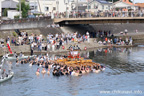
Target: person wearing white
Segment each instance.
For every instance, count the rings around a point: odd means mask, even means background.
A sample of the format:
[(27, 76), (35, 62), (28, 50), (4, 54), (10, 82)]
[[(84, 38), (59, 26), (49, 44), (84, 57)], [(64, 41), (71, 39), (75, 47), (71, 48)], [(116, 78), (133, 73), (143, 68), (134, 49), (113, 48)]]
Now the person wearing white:
[(55, 51), (55, 45), (53, 43), (52, 47), (52, 51)]
[(89, 32), (88, 31), (86, 32), (88, 43), (89, 41)]
[(5, 56), (7, 59), (9, 55), (7, 51), (7, 54)]

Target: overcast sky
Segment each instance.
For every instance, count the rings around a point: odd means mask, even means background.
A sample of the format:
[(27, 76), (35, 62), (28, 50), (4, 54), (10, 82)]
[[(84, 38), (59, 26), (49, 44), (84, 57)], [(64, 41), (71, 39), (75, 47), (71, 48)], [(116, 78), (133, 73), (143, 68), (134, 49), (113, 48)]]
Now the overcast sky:
[[(134, 0), (135, 4), (136, 3), (144, 3), (144, 0)], [(134, 1), (132, 0), (130, 0), (132, 1)]]

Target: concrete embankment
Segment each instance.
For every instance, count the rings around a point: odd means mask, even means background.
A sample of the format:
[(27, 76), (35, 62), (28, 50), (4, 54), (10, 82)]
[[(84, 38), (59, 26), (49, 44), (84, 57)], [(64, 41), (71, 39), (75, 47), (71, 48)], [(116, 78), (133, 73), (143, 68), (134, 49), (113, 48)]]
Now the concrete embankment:
[[(36, 50), (34, 50), (34, 54), (47, 53), (47, 52), (50, 53), (56, 53), (54, 54), (60, 53), (64, 53), (69, 51), (70, 50), (66, 50), (72, 45), (78, 45), (81, 50), (83, 51), (93, 49), (98, 48), (102, 47), (101, 48), (111, 47), (115, 46), (113, 47), (131, 47), (133, 46), (124, 45), (126, 46), (112, 45), (105, 45), (99, 44), (95, 42), (94, 43), (94, 39), (90, 39), (90, 40), (88, 43), (87, 41), (83, 43), (73, 43), (75, 42), (64, 45), (64, 49), (63, 50), (62, 45), (59, 50), (56, 50), (52, 51), (52, 49), (51, 49), (47, 51), (42, 50), (41, 52)], [(12, 51), (15, 52), (20, 53), (21, 52), (26, 53), (30, 53), (30, 45), (23, 45), (21, 46), (11, 46)], [(0, 48), (0, 56), (4, 55), (5, 53), (4, 49), (2, 48)], [(6, 52), (8, 52), (8, 48), (4, 48), (6, 49)]]
[(37, 28), (46, 27), (49, 23), (50, 25), (53, 24), (53, 20), (51, 19), (45, 19), (43, 20), (34, 21), (20, 22), (10, 23), (4, 24), (0, 24), (0, 30), (7, 30), (20, 29), (28, 29)]
[[(22, 46), (11, 46), (11, 49), (13, 53), (15, 52), (20, 53), (21, 52), (25, 53), (30, 52), (30, 46), (28, 45), (24, 45)], [(7, 53), (5, 52), (9, 52), (7, 47), (3, 48), (0, 48), (0, 56), (4, 55), (5, 54)]]
[[(29, 33), (27, 34), (29, 34), (33, 33), (38, 35), (41, 34), (42, 34), (45, 40), (46, 40), (46, 38), (47, 34), (52, 33), (50, 34), (60, 33), (58, 34), (62, 33), (66, 33), (64, 34), (71, 33), (76, 32), (76, 31), (82, 34), (85, 34), (87, 30), (88, 31), (99, 30), (105, 31), (103, 30), (113, 30), (113, 33), (117, 33), (113, 35), (116, 35), (114, 36), (122, 37), (124, 40), (125, 38), (131, 36), (133, 39), (135, 44), (136, 43), (142, 43), (144, 40), (144, 25), (140, 24), (136, 25), (137, 24), (133, 24), (127, 25), (125, 24), (123, 25), (118, 25), (120, 26), (112, 25), (81, 25), (65, 26), (58, 28), (48, 28), (44, 27), (40, 28), (24, 29), (19, 30), (22, 31)], [(80, 47), (83, 51), (85, 47), (88, 49), (100, 47), (107, 47), (109, 46), (100, 45), (96, 43), (92, 42), (95, 40), (93, 39), (91, 39), (90, 42), (81, 43), (77, 43), (79, 47)], [(25, 45), (21, 46), (11, 46), (13, 52), (16, 51), (17, 53), (21, 52), (21, 51), (25, 53), (29, 53), (30, 51), (30, 46), (28, 45)], [(14, 30), (2, 30), (4, 31), (0, 31), (1, 32), (0, 37), (0, 38), (4, 38), (4, 39), (8, 36), (13, 37)], [(59, 50), (55, 50), (54, 52), (52, 51), (48, 51), (51, 53), (65, 52), (69, 51), (67, 50), (68, 48), (71, 44), (74, 45), (76, 43), (72, 43), (67, 45), (65, 45), (65, 49), (60, 48)], [(128, 34), (127, 36), (125, 35), (120, 35), (119, 32), (125, 29), (126, 28), (127, 28), (128, 32)], [(0, 49), (0, 55), (1, 57), (4, 53), (4, 51), (1, 47)], [(134, 32), (137, 27), (138, 32), (139, 31), (143, 31), (142, 32), (136, 33)], [(114, 46), (117, 47), (127, 47), (125, 46)], [(39, 53), (41, 52), (35, 51), (35, 53)], [(44, 53), (47, 51), (42, 51), (42, 53)], [(126, 26), (125, 28), (124, 25)], [(114, 27), (109, 27), (112, 26)], [(45, 25), (44, 23), (43, 25)]]

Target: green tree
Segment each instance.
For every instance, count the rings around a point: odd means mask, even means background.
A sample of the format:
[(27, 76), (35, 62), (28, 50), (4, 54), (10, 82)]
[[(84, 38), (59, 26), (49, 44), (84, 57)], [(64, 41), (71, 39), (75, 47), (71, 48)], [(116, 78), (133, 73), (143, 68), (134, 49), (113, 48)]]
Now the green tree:
[[(21, 3), (21, 8), (22, 14), (22, 18), (24, 18), (28, 17), (28, 12), (30, 9), (29, 3), (28, 5), (27, 3), (26, 5), (25, 0), (22, 0)], [(19, 11), (19, 3), (17, 6), (17, 10)]]
[(3, 15), (6, 16), (7, 16), (7, 11), (10, 9), (6, 8), (5, 7)]

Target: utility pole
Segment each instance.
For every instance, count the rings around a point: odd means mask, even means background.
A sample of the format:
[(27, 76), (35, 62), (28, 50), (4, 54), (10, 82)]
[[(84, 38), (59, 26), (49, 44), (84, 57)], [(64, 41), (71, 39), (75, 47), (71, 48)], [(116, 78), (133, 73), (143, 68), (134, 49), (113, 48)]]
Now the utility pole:
[(113, 0), (112, 1), (112, 11), (111, 18), (113, 15), (113, 7), (114, 3)]
[(77, 0), (76, 5), (76, 12), (78, 12), (78, 0)]
[(58, 0), (56, 1), (57, 7), (57, 13), (59, 13), (59, 1)]
[(131, 7), (131, 17), (133, 17), (134, 7), (134, 0), (133, 0), (132, 4), (133, 2), (133, 7)]
[(88, 13), (87, 11), (87, 17), (89, 17), (89, 0), (87, 0), (87, 9)]
[(66, 19), (68, 17), (67, 6), (67, 2), (66, 5)]
[(36, 0), (35, 0), (34, 7), (34, 11), (36, 14)]
[(39, 0), (37, 0), (39, 6), (40, 12), (41, 13), (42, 13), (41, 8), (39, 2)]
[(21, 19), (22, 18), (21, 7), (21, 0), (19, 0), (19, 11), (20, 15), (19, 18)]

